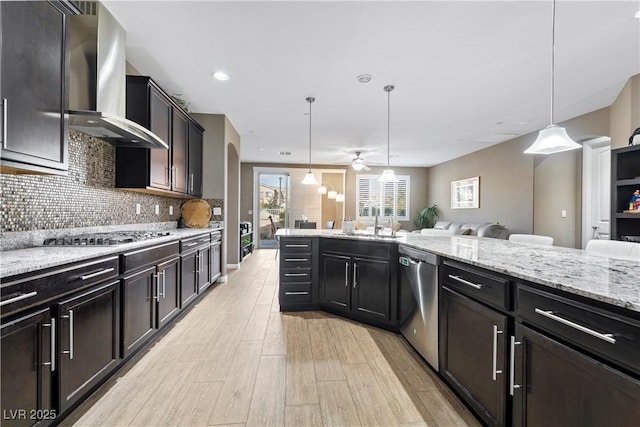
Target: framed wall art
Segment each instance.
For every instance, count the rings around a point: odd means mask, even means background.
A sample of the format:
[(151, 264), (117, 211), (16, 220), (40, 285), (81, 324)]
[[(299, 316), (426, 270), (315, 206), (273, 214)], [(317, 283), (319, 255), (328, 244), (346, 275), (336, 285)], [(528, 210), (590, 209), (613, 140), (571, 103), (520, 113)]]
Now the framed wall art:
[(479, 176), (453, 181), (451, 183), (451, 209), (462, 209), (479, 208), (479, 188), (480, 182)]

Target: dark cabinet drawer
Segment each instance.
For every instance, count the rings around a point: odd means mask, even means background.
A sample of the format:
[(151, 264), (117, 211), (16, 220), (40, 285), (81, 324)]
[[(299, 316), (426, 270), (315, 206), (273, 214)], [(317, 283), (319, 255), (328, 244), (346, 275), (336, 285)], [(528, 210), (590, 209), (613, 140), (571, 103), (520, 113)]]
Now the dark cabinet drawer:
[(365, 256), (371, 258), (380, 258), (388, 260), (392, 253), (392, 247), (397, 245), (395, 243), (381, 242), (371, 242), (355, 240), (327, 239), (322, 239), (321, 252), (331, 252), (353, 256)]
[(310, 268), (295, 268), (293, 269), (282, 269), (281, 271), (280, 282), (311, 282), (312, 273)]
[(509, 279), (468, 265), (446, 260), (443, 263), (443, 274), (442, 279), (444, 284), (448, 287), (478, 300), (502, 309), (507, 310), (511, 309), (509, 301)]
[(211, 237), (211, 234), (202, 235), (191, 238), (180, 240), (180, 252), (182, 253), (204, 245), (209, 245), (211, 242)]
[(286, 254), (282, 253), (281, 256), (281, 268), (284, 270), (288, 269), (303, 268), (311, 268), (311, 254)]
[(62, 296), (74, 291), (91, 286), (105, 280), (116, 278), (119, 274), (119, 260), (117, 256), (113, 256), (79, 264), (75, 264), (65, 268), (34, 275), (28, 275), (16, 280), (11, 280), (1, 285), (1, 302), (2, 318), (16, 312)]
[(281, 239), (280, 246), (280, 250), (282, 254), (301, 253), (310, 253), (312, 249), (312, 240), (310, 239), (294, 238), (296, 239)]
[(280, 294), (279, 296), (280, 300), (280, 304), (286, 304), (307, 303), (311, 302), (311, 283), (287, 283), (280, 285)]
[(122, 263), (122, 272), (126, 273), (148, 265), (154, 264), (162, 260), (175, 255), (179, 254), (179, 242), (172, 242), (156, 246), (143, 248), (138, 250), (127, 252), (121, 255)]
[(524, 285), (519, 284), (517, 290), (517, 317), (524, 322), (544, 330), (557, 337), (580, 347), (640, 376), (640, 321), (628, 318), (553, 294)]

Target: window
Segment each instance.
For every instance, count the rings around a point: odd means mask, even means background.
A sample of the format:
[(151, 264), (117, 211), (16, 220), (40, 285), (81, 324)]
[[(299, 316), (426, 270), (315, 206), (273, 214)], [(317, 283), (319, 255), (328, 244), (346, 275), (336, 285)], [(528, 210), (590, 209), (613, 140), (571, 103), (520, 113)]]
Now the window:
[(373, 219), (378, 209), (378, 216), (389, 218), (393, 217), (396, 220), (408, 221), (410, 218), (409, 210), (410, 184), (410, 176), (397, 176), (399, 182), (394, 182), (382, 183), (378, 182), (379, 176), (375, 175), (356, 175), (356, 200), (357, 212), (356, 214), (358, 219)]

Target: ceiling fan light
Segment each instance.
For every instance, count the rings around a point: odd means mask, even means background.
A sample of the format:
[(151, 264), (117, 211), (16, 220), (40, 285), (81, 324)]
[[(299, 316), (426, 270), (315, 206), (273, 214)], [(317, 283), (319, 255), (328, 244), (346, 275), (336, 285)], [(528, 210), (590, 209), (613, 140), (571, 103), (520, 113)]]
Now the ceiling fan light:
[(330, 199), (335, 200), (337, 196), (337, 191), (333, 190), (329, 190), (327, 194), (328, 199)]
[(395, 175), (394, 171), (391, 169), (387, 169), (385, 170), (384, 170), (378, 181), (381, 182), (398, 182), (398, 178)]
[(317, 190), (318, 194), (326, 194), (327, 192), (327, 187), (324, 185), (320, 185)]
[(357, 171), (359, 171), (363, 170), (365, 166), (363, 163), (359, 162), (355, 162), (353, 163), (352, 164), (352, 168)]
[(336, 195), (336, 202), (340, 203), (345, 201), (345, 195), (341, 193), (340, 193)]
[(310, 169), (305, 175), (305, 176), (301, 182), (302, 184), (307, 185), (318, 185), (318, 183), (312, 171)]
[(565, 128), (552, 124), (539, 131), (538, 137), (534, 142), (524, 153), (529, 154), (552, 154), (575, 149), (581, 148), (581, 145), (572, 140), (568, 135)]

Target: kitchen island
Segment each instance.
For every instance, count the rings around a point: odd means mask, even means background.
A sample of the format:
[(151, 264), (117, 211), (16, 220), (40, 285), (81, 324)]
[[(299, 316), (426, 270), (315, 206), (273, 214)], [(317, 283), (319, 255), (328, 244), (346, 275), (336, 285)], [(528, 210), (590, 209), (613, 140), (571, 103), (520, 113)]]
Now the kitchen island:
[[(640, 418), (640, 286), (636, 285), (639, 260), (614, 258), (569, 248), (526, 245), (497, 239), (468, 236), (433, 237), (410, 233), (397, 236), (376, 236), (369, 233), (348, 235), (336, 230), (282, 229), (277, 232), (280, 242), (280, 311), (320, 309), (365, 323), (401, 332), (430, 365), (487, 426), (579, 425), (584, 426), (634, 426)], [(435, 259), (431, 266), (401, 254), (414, 249)], [(430, 343), (438, 357), (427, 357), (421, 343)], [(428, 308), (421, 300), (426, 293), (436, 301)], [(404, 272), (417, 264), (415, 276), (410, 277)], [(429, 269), (434, 272), (427, 276), (418, 273)]]

